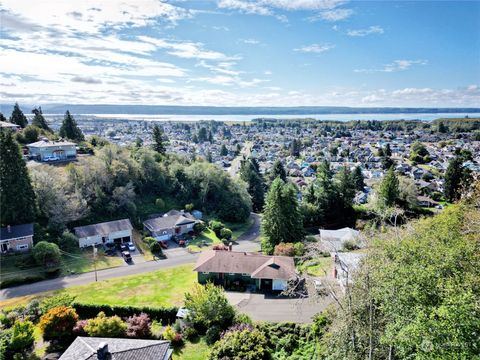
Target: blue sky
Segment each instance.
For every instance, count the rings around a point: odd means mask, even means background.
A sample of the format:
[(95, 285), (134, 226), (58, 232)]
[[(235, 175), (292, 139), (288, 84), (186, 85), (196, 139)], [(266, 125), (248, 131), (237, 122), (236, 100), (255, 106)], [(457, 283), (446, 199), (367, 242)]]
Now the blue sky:
[(480, 1), (414, 1), (272, 0), (165, 1), (151, 0), (70, 1), (54, 0), (33, 1), (19, 0), (2, 0), (0, 4), (1, 37), (0, 42), (0, 79), (2, 102), (18, 102), (32, 104), (53, 103), (77, 103), (278, 106), (312, 105), (363, 106), (415, 106), (457, 107), (480, 106)]

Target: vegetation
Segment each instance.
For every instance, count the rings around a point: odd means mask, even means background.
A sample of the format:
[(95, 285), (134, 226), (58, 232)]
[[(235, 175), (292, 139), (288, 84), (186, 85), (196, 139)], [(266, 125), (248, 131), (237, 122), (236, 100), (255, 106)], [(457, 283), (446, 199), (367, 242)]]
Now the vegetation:
[(459, 200), (461, 193), (462, 187), (466, 186), (471, 177), (470, 171), (466, 168), (463, 167), (463, 162), (464, 160), (462, 156), (457, 155), (457, 156), (449, 161), (448, 167), (445, 174), (445, 182), (444, 189), (445, 199), (450, 202), (453, 202)]
[(166, 151), (165, 140), (165, 135), (162, 128), (157, 124), (155, 124), (153, 128), (153, 135), (152, 133), (153, 142), (152, 146), (153, 150), (162, 155), (164, 155)]
[(253, 210), (256, 212), (261, 212), (263, 208), (264, 204), (265, 190), (265, 185), (263, 177), (260, 172), (258, 162), (254, 158), (250, 158), (241, 162), (240, 172), (240, 176), (242, 180), (246, 182), (248, 186), (247, 190), (251, 197), (252, 201)]
[(228, 359), (237, 360), (256, 360), (269, 359), (270, 357), (267, 345), (268, 344), (267, 339), (263, 333), (258, 330), (248, 331), (250, 330), (245, 330), (241, 331), (231, 331), (226, 333), (221, 340), (214, 345), (209, 357), (209, 359), (214, 360)]
[(23, 128), (27, 127), (28, 121), (26, 117), (20, 108), (18, 104), (19, 103), (15, 103), (10, 119), (9, 119), (11, 123), (18, 125)]
[(127, 326), (118, 315), (108, 317), (101, 311), (95, 318), (88, 320), (88, 321), (84, 329), (89, 336), (100, 337), (121, 337), (126, 334)]
[(78, 126), (76, 122), (73, 117), (67, 109), (59, 132), (60, 137), (72, 140), (78, 142), (82, 141), (84, 140), (84, 136), (81, 130)]
[(78, 319), (78, 315), (73, 308), (64, 306), (58, 306), (60, 307), (55, 307), (49, 310), (41, 317), (39, 325), (41, 330), (42, 330), (44, 339), (59, 339), (63, 337), (70, 337), (73, 329)]

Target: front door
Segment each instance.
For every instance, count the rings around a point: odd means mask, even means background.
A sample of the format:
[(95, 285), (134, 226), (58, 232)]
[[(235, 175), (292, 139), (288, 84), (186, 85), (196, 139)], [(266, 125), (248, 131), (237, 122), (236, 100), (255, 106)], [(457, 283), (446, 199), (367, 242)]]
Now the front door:
[(8, 250), (8, 244), (6, 243), (2, 243), (0, 248), (1, 252), (7, 252)]

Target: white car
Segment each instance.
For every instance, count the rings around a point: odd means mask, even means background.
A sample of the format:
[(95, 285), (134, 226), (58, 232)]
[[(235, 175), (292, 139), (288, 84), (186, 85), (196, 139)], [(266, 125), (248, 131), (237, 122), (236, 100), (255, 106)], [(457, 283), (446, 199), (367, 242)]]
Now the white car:
[(128, 249), (130, 251), (134, 251), (136, 250), (135, 246), (132, 242), (128, 242), (130, 243), (127, 243)]

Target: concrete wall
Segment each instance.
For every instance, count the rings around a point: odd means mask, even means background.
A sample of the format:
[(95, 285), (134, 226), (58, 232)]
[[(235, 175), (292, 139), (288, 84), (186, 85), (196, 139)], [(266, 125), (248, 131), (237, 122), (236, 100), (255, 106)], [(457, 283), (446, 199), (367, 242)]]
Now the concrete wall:
[(30, 147), (29, 150), (30, 155), (35, 156), (39, 156), (42, 161), (46, 156), (54, 156), (54, 152), (59, 150), (63, 150), (66, 158), (72, 158), (76, 157), (76, 147), (72, 145), (62, 145), (64, 146), (46, 147)]
[[(89, 237), (79, 238), (79, 247), (84, 247), (103, 244), (102, 236), (100, 235), (96, 235)], [(131, 237), (129, 238), (132, 239), (132, 231), (130, 230), (125, 230), (123, 231), (113, 232), (105, 236), (105, 243), (113, 243), (115, 239), (127, 237)]]

